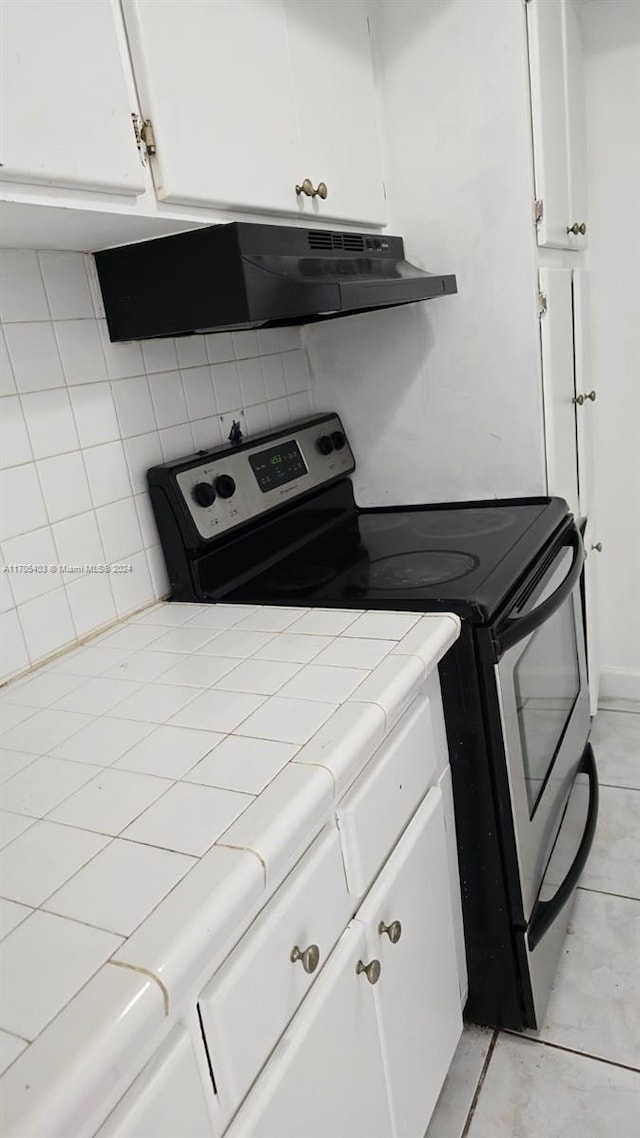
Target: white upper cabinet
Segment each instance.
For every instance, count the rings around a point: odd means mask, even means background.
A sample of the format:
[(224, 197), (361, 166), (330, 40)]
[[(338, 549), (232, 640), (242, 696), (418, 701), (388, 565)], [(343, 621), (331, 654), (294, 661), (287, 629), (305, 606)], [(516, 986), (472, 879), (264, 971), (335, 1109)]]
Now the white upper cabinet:
[(587, 246), (586, 167), (582, 47), (579, 20), (574, 0), (529, 0), (527, 6), (536, 200), (542, 202), (542, 215), (538, 224), (538, 244), (542, 246), (578, 250)]
[(153, 121), (157, 152), (151, 163), (158, 197), (166, 202), (275, 212), (295, 208), (297, 126), (282, 0), (206, 0), (183, 0), (179, 3), (159, 3), (154, 0), (124, 0), (123, 6), (136, 79), (144, 114)]
[(2, 20), (1, 98), (2, 112), (1, 175), (3, 180), (44, 186), (134, 196), (144, 190), (143, 170), (133, 131), (130, 105), (112, 6), (109, 0), (79, 3), (74, 0), (3, 0), (0, 9)]
[(315, 190), (322, 181), (327, 188), (327, 197), (302, 198), (307, 214), (383, 225), (386, 213), (380, 149), (375, 110), (375, 92), (368, 24), (364, 4), (359, 0), (286, 0), (286, 16), (300, 133), (298, 184), (308, 177)]
[[(365, 7), (362, 0), (311, 2), (304, 0), (184, 0), (179, 4), (140, 0), (122, 0), (143, 116), (152, 120), (157, 151), (151, 162), (158, 198), (170, 203), (383, 224), (385, 217), (380, 151), (377, 135), (372, 63)], [(312, 192), (324, 181), (329, 195), (296, 193), (306, 179)]]

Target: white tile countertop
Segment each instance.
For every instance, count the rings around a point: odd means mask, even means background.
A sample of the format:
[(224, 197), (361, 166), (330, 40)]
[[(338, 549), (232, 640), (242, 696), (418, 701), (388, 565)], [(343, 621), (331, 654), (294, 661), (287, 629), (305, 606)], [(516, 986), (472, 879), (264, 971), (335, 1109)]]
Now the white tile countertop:
[(87, 1120), (127, 1062), (158, 1032), (203, 968), (215, 969), (329, 818), (333, 808), (459, 634), (459, 620), (451, 615), (160, 603), (0, 692), (0, 1063), (4, 1135), (68, 1135), (68, 1103), (85, 1103)]

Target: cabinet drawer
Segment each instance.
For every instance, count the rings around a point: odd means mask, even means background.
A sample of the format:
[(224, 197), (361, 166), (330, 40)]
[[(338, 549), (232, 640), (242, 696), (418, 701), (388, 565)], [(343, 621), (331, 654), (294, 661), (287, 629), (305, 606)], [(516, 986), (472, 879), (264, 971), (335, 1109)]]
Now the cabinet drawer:
[(337, 815), (343, 850), (348, 887), (353, 897), (361, 899), (433, 780), (437, 764), (436, 750), (433, 737), (429, 699), (422, 695), (412, 706), (369, 764), (360, 774), (338, 806)]
[[(300, 863), (289, 876), (202, 994), (199, 1009), (221, 1110), (227, 1118), (245, 1095), (321, 968), (349, 919), (352, 905), (347, 891), (339, 840), (335, 828), (327, 828), (318, 837)], [(306, 971), (301, 960), (291, 961), (293, 946), (305, 951), (311, 944), (319, 948), (319, 963), (312, 973)]]
[(169, 1135), (173, 1138), (211, 1138), (213, 1127), (206, 1098), (205, 1089), (199, 1073), (190, 1037), (183, 1028), (177, 1026), (149, 1062), (96, 1134), (94, 1138), (148, 1138), (152, 1136)]

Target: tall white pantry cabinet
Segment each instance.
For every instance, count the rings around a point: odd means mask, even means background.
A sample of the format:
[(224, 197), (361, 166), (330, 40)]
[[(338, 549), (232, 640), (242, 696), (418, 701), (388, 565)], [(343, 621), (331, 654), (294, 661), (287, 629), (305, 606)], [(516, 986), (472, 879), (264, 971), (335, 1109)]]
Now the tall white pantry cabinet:
[(596, 587), (597, 557), (602, 551), (593, 514), (592, 482), (593, 474), (593, 418), (597, 411), (597, 391), (591, 377), (589, 272), (585, 262), (589, 238), (584, 83), (579, 0), (527, 0), (526, 6), (534, 171), (534, 215), (537, 239), (541, 362), (548, 491), (565, 498), (576, 517), (581, 521), (587, 560), (584, 577), (591, 712), (597, 711), (599, 668), (597, 641)]

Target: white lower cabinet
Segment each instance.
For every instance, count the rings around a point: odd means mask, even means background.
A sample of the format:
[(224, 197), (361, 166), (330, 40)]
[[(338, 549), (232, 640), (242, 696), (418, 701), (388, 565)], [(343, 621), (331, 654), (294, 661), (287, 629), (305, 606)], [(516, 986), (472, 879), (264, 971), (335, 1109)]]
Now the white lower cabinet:
[(364, 972), (357, 973), (358, 963), (368, 963), (364, 928), (354, 921), (344, 933), (321, 975), (276, 1049), (257, 1083), (227, 1132), (227, 1138), (389, 1138), (392, 1132), (382, 1055), (372, 988)]
[(448, 858), (442, 795), (438, 788), (432, 788), (355, 917), (366, 927), (367, 956), (380, 959), (381, 976), (373, 991), (377, 1007), (392, 1119), (392, 1134), (397, 1138), (419, 1138), (424, 1133), (448, 1070), (462, 1030), (457, 964), (448, 878)]
[(200, 1076), (191, 1038), (183, 1028), (177, 1026), (149, 1062), (96, 1134), (95, 1138), (201, 1138), (210, 1138), (213, 1132), (211, 1117), (206, 1098), (206, 1090)]
[(199, 1012), (216, 1081), (218, 1100), (223, 1123), (232, 1116), (262, 1068), (274, 1046), (316, 978), (351, 916), (352, 906), (347, 892), (338, 835), (334, 825), (321, 833), (231, 955), (217, 972), (199, 1000)]
[(441, 791), (435, 786), (421, 805), (267, 1064), (227, 1132), (227, 1138), (419, 1138), (424, 1133), (462, 1031), (458, 977), (448, 872), (448, 857)]

